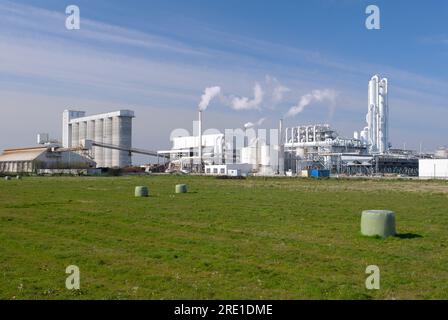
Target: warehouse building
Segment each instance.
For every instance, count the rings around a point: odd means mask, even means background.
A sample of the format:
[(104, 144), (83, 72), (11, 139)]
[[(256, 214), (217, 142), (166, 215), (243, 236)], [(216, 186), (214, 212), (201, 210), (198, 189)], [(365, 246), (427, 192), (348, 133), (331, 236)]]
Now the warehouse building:
[(419, 177), (422, 179), (448, 179), (448, 159), (419, 159)]
[[(103, 147), (97, 146), (93, 147), (92, 155), (98, 167), (119, 168), (127, 167), (131, 165), (131, 152), (123, 151), (132, 148), (132, 118), (134, 118), (134, 112), (130, 110), (122, 110), (108, 113), (89, 116), (83, 111), (65, 110), (63, 114), (63, 133), (62, 144), (64, 148), (76, 148), (81, 146), (84, 140), (89, 140), (103, 144)], [(118, 150), (109, 147), (119, 147), (124, 150)]]
[(40, 171), (49, 170), (74, 169), (88, 169), (96, 167), (96, 162), (75, 152), (61, 148), (44, 146), (45, 147), (39, 147), (15, 149), (6, 149), (0, 157), (0, 173), (40, 173)]

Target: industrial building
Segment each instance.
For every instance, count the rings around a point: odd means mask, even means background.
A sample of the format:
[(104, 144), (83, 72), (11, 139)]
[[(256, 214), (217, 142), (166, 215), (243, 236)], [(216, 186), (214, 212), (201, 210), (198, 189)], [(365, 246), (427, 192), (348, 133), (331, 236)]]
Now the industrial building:
[(443, 159), (448, 159), (448, 148), (444, 147), (440, 147), (436, 152), (434, 156), (436, 157), (434, 158)]
[(73, 151), (52, 146), (40, 146), (40, 147), (13, 149), (6, 149), (0, 157), (0, 173), (40, 173), (45, 170), (75, 169), (75, 170), (96, 168), (96, 164), (93, 160), (83, 156)]
[(132, 120), (134, 117), (134, 112), (130, 110), (123, 110), (102, 114), (87, 116), (84, 111), (65, 110), (63, 113), (62, 146), (65, 148), (72, 148), (85, 147), (85, 140), (95, 142), (91, 154), (98, 167), (119, 168), (126, 167), (131, 165), (131, 158), (132, 140)]
[(446, 159), (419, 159), (419, 177), (422, 179), (448, 179), (448, 158)]
[[(135, 116), (132, 110), (123, 110), (107, 113), (87, 116), (85, 111), (64, 110), (63, 114), (62, 143), (49, 139), (48, 134), (38, 134), (38, 143), (42, 146), (34, 148), (6, 150), (0, 158), (1, 172), (34, 172), (38, 169), (62, 167), (72, 168), (75, 163), (82, 167), (113, 168), (124, 168), (132, 165), (131, 154), (136, 153), (158, 158), (158, 171), (165, 167), (167, 172), (199, 173), (209, 175), (245, 175), (249, 174), (266, 176), (273, 175), (288, 176), (301, 175), (312, 170), (322, 170), (333, 175), (375, 175), (398, 174), (418, 177), (420, 165), (420, 176), (443, 176), (443, 165), (438, 162), (434, 170), (429, 172), (427, 163), (423, 161), (419, 164), (419, 159), (432, 158), (448, 158), (448, 149), (442, 148), (434, 154), (424, 154), (406, 150), (392, 149), (389, 132), (390, 122), (389, 116), (388, 79), (375, 74), (368, 83), (366, 126), (360, 131), (354, 132), (353, 137), (344, 137), (328, 124), (295, 125), (283, 128), (283, 119), (279, 121), (278, 128), (270, 131), (269, 136), (266, 129), (253, 130), (256, 125), (249, 122), (243, 128), (224, 133), (204, 134), (202, 116), (206, 108), (199, 107), (198, 131), (194, 135), (172, 137), (172, 149), (155, 151), (132, 148), (132, 123)], [(159, 162), (161, 156), (163, 161)]]
[[(389, 116), (388, 79), (375, 75), (369, 80), (368, 87), (366, 126), (359, 132), (355, 132), (352, 138), (343, 137), (328, 124), (321, 124), (301, 125), (284, 128), (282, 120), (279, 121), (278, 137), (270, 136), (269, 139), (261, 137), (249, 137), (245, 128), (243, 136), (244, 143), (238, 145), (234, 141), (242, 138), (236, 136), (228, 137), (222, 134), (212, 135), (202, 135), (202, 114), (203, 110), (199, 109), (199, 131), (197, 135), (173, 138), (173, 149), (159, 152), (170, 157), (170, 165), (171, 169), (185, 170), (193, 172), (204, 172), (204, 168), (214, 169), (213, 165), (239, 164), (252, 166), (252, 173), (256, 175), (299, 175), (302, 171), (314, 169), (329, 170), (332, 174), (343, 175), (370, 175), (399, 174), (413, 176), (418, 176), (418, 163), (419, 155), (407, 150), (391, 149), (389, 130), (390, 122)], [(222, 168), (216, 167), (219, 172)], [(206, 173), (211, 175), (213, 171)]]
[(205, 174), (207, 175), (218, 176), (232, 176), (230, 177), (246, 176), (252, 173), (252, 165), (248, 164), (220, 164), (218, 165), (205, 165)]

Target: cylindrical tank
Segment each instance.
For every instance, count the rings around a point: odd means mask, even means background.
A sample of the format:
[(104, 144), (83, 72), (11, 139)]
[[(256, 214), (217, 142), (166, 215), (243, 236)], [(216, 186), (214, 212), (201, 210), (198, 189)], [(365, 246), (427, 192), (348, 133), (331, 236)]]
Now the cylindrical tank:
[(271, 163), (270, 158), (270, 146), (268, 145), (262, 145), (260, 149), (260, 164), (263, 166), (270, 166)]
[[(110, 142), (114, 145), (121, 146), (120, 136), (121, 118), (119, 117), (113, 117), (112, 120), (112, 142)], [(122, 151), (116, 150), (112, 150), (112, 160), (111, 166), (114, 167), (122, 167), (121, 163), (121, 155)]]
[(79, 139), (79, 123), (74, 123), (70, 126), (72, 126), (72, 142), (71, 146), (74, 147), (79, 147), (80, 142)]
[[(107, 144), (112, 144), (112, 133), (113, 135), (112, 128), (112, 118), (106, 118), (104, 119), (103, 138), (103, 142)], [(104, 159), (104, 166), (107, 167), (112, 167), (112, 149), (106, 148), (103, 149)]]
[(299, 147), (301, 148), (296, 148), (296, 156), (300, 158), (300, 159), (304, 159), (305, 157), (305, 148), (303, 148)]
[(94, 141), (95, 135), (95, 121), (93, 120), (87, 122), (87, 132), (86, 139)]
[(242, 148), (241, 151), (241, 162), (245, 164), (250, 164), (255, 166), (257, 161), (257, 149), (255, 146), (251, 146), (251, 147)]
[[(132, 148), (132, 117), (114, 117), (113, 132), (113, 144), (118, 145), (125, 148), (130, 149)], [(114, 166), (121, 167), (126, 167), (131, 165), (131, 156), (128, 151), (117, 151), (114, 155)]]
[(83, 121), (79, 123), (79, 143), (80, 143), (87, 138), (87, 122)]
[(363, 145), (367, 145), (369, 141), (369, 135), (368, 128), (366, 128), (362, 131), (361, 132), (361, 141)]
[[(97, 142), (102, 143), (103, 141), (103, 130), (104, 126), (103, 119), (99, 119), (95, 120), (95, 132), (93, 140)], [(97, 167), (103, 167), (105, 166), (104, 159), (104, 149), (100, 147), (94, 147), (94, 159), (97, 164)]]

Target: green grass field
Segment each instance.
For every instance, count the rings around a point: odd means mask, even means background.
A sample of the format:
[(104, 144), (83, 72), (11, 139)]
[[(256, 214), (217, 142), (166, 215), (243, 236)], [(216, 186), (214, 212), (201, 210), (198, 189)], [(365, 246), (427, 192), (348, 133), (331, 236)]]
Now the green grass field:
[[(214, 178), (179, 176), (151, 176), (147, 177), (61, 178), (26, 178), (22, 180), (0, 181), (0, 299), (448, 299), (448, 183), (431, 181), (367, 180), (325, 180), (258, 178), (242, 180), (219, 180)], [(360, 212), (366, 209), (389, 209), (396, 212), (398, 237), (385, 239), (367, 238), (360, 235)], [(381, 290), (365, 290), (365, 268), (372, 264), (381, 267)], [(70, 291), (65, 288), (65, 267), (76, 264), (81, 270), (81, 290)], [(152, 195), (148, 198), (133, 198), (136, 185), (148, 185)], [(188, 183), (189, 194), (173, 194), (176, 183)]]

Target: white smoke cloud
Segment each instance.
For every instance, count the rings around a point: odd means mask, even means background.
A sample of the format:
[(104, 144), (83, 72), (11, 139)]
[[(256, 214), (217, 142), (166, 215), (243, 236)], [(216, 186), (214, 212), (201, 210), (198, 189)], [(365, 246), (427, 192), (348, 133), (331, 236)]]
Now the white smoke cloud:
[(267, 118), (262, 118), (258, 120), (255, 124), (251, 122), (246, 123), (244, 126), (245, 129), (247, 129), (262, 125), (262, 124), (266, 119)]
[(285, 117), (293, 117), (302, 112), (306, 107), (315, 102), (321, 102), (326, 100), (333, 104), (334, 104), (337, 95), (336, 91), (328, 89), (322, 90), (315, 90), (310, 93), (303, 95), (297, 105), (290, 108)]
[(282, 85), (275, 77), (271, 77), (270, 75), (266, 75), (265, 80), (265, 81), (267, 85), (269, 89), (270, 87), (271, 99), (274, 104), (277, 104), (281, 102), (282, 102), (285, 94), (286, 93), (291, 91), (291, 89), (287, 87)]
[(254, 87), (254, 98), (252, 99), (245, 97), (234, 97), (231, 101), (231, 107), (235, 110), (244, 110), (259, 109), (264, 97), (264, 92), (261, 87), (257, 82)]
[(274, 89), (272, 98), (274, 103), (279, 103), (282, 101), (283, 101), (284, 94), (291, 91), (289, 88), (281, 85), (278, 86), (274, 88)]
[(209, 105), (212, 100), (221, 93), (221, 88), (218, 86), (214, 86), (216, 87), (209, 87), (205, 89), (204, 93), (201, 98), (201, 101), (198, 106), (199, 110), (204, 111)]

